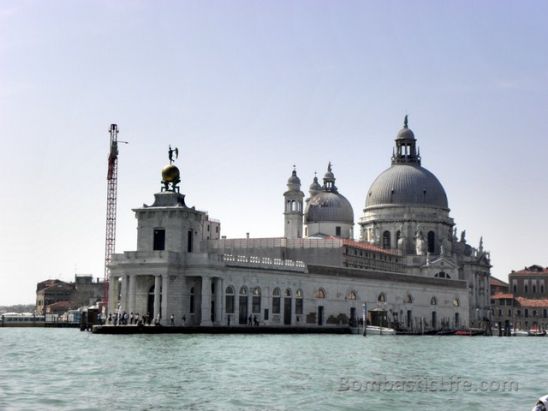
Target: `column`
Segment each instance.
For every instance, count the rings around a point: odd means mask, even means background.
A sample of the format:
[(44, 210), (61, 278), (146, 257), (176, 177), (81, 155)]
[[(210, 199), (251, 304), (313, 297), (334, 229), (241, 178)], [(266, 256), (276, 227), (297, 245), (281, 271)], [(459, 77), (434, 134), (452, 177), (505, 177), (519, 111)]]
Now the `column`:
[(109, 303), (107, 309), (109, 314), (111, 314), (115, 312), (117, 308), (118, 283), (118, 277), (114, 276), (111, 276), (109, 280), (108, 299)]
[[(127, 274), (122, 276), (121, 289), (121, 297), (120, 302), (121, 312), (125, 311), (128, 302), (127, 301), (127, 296), (128, 286), (127, 288), (128, 282), (128, 278)], [(115, 310), (119, 309), (115, 306)]]
[(153, 321), (157, 319), (159, 312), (160, 314), (161, 290), (161, 276), (156, 274), (155, 278), (154, 299), (154, 311), (153, 315), (154, 315)]
[(136, 275), (130, 275), (129, 278), (129, 289), (128, 302), (129, 302), (127, 311), (131, 313), (131, 312), (135, 312), (135, 308), (136, 286), (136, 279), (137, 281)]
[(201, 299), (201, 326), (212, 326), (211, 319), (211, 278), (206, 276), (202, 276)]
[(220, 278), (216, 278), (215, 283), (215, 321), (217, 325), (221, 325), (223, 322), (223, 311), (222, 307), (224, 291), (223, 286), (223, 280)]
[(169, 324), (170, 316), (171, 313), (168, 313), (168, 285), (169, 277), (167, 274), (163, 274), (161, 278), (162, 278), (162, 291), (161, 308), (162, 324), (167, 325)]

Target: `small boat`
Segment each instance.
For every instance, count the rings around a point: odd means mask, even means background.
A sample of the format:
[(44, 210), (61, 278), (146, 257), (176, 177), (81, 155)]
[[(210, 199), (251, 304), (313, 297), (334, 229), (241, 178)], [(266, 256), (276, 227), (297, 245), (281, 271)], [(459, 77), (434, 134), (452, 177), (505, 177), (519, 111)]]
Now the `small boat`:
[(369, 325), (366, 327), (366, 331), (367, 335), (396, 335), (396, 331), (394, 329), (386, 327), (382, 327)]
[(461, 336), (474, 336), (483, 335), (485, 334), (485, 330), (481, 329), (460, 329), (456, 331), (455, 331), (454, 335)]
[(546, 331), (537, 329), (530, 329), (527, 334), (529, 336), (544, 336), (546, 335)]
[(525, 336), (529, 336), (529, 333), (527, 331), (521, 330), (513, 330), (511, 334), (512, 336), (521, 337)]

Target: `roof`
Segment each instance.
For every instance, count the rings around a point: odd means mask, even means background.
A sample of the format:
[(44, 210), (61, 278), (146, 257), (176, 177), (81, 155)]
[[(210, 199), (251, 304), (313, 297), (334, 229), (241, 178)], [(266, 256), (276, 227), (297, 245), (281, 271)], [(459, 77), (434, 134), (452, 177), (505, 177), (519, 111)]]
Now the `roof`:
[(512, 271), (509, 276), (543, 276), (548, 275), (548, 268), (546, 268), (536, 265), (532, 265), (534, 266), (526, 267), (522, 270), (516, 271)]
[(352, 247), (369, 251), (377, 252), (385, 254), (395, 255), (399, 255), (397, 252), (391, 251), (369, 243), (365, 242), (358, 242), (353, 240), (347, 239), (343, 239), (343, 245)]
[(548, 299), (530, 299), (522, 297), (516, 297), (517, 302), (518, 301), (521, 306), (525, 307), (544, 308), (548, 308)]
[(74, 307), (73, 303), (69, 301), (60, 301), (55, 303), (49, 304), (46, 306), (48, 311), (61, 311), (65, 310), (65, 311)]
[(497, 278), (491, 276), (490, 279), (490, 285), (493, 286), (508, 287), (509, 285), (509, 284)]
[(369, 189), (366, 200), (366, 208), (381, 205), (407, 205), (430, 206), (444, 209), (448, 209), (448, 201), (444, 188), (434, 174), (417, 164), (394, 164), (379, 175)]
[(512, 293), (497, 293), (493, 295), (492, 294), (491, 299), (513, 299), (514, 297)]

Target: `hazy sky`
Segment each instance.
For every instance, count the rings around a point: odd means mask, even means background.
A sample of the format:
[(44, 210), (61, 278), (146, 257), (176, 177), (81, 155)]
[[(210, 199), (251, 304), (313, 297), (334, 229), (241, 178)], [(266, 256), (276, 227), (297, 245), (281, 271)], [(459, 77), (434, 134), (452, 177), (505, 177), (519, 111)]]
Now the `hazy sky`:
[(0, 1), (0, 304), (34, 303), (36, 282), (49, 278), (72, 280), (75, 272), (103, 277), (108, 129), (111, 122), (119, 123), (120, 139), (130, 142), (120, 148), (117, 252), (136, 249), (136, 221), (131, 209), (153, 201), (153, 193), (160, 191), (160, 170), (167, 162), (167, 144), (179, 146), (182, 189), (189, 203), (222, 221), (222, 234), (233, 237), (283, 236), (283, 194), (294, 163), (306, 192), (316, 170), (321, 178), (331, 160), (340, 192), (352, 202), (357, 223), (363, 211), (366, 193), (376, 176), (389, 166), (394, 140), (406, 112), (419, 143), (424, 164), (444, 185), (459, 232), (466, 228), (468, 242), (477, 245), (482, 234), (487, 249), (491, 251), (494, 275), (505, 280), (509, 271), (533, 264), (548, 265), (547, 179), (548, 127), (548, 2), (544, 1), (177, 1)]

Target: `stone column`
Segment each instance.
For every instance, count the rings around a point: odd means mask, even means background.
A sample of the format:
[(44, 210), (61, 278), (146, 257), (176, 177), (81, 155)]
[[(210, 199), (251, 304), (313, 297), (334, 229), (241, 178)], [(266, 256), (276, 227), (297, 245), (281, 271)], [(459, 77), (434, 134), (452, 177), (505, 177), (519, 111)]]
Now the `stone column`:
[(168, 313), (168, 285), (169, 277), (167, 274), (163, 274), (162, 277), (162, 295), (161, 308), (162, 324), (167, 325), (169, 324), (170, 314), (172, 313)]
[(200, 326), (212, 326), (211, 319), (211, 278), (206, 276), (202, 276), (201, 299), (201, 321)]
[(130, 275), (129, 278), (129, 284), (128, 303), (128, 307), (127, 311), (131, 313), (131, 312), (135, 312), (135, 308), (136, 288), (136, 282), (137, 278), (136, 275)]
[(109, 303), (107, 308), (109, 313), (111, 314), (115, 312), (117, 308), (118, 285), (118, 277), (114, 276), (111, 276), (109, 280), (108, 299)]
[[(128, 282), (128, 278), (127, 274), (122, 276), (121, 289), (121, 297), (120, 302), (121, 312), (125, 311), (128, 303), (127, 299), (128, 295), (127, 290), (128, 292), (128, 286), (127, 288)], [(119, 309), (115, 306), (115, 310)]]
[(215, 323), (220, 326), (223, 322), (223, 311), (222, 307), (224, 291), (223, 286), (223, 281), (220, 277), (215, 280)]
[(161, 276), (156, 274), (155, 278), (154, 299), (154, 311), (153, 315), (154, 315), (153, 321), (157, 318), (159, 313), (160, 313), (161, 289)]

